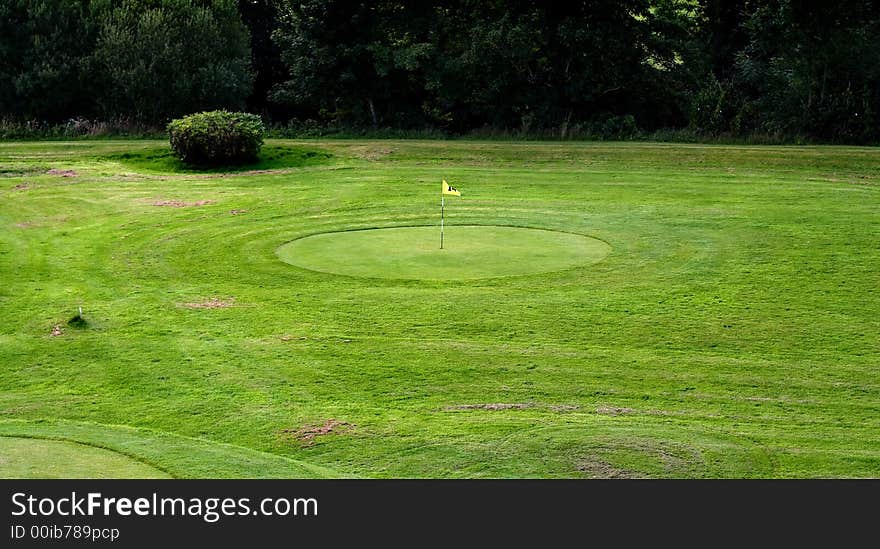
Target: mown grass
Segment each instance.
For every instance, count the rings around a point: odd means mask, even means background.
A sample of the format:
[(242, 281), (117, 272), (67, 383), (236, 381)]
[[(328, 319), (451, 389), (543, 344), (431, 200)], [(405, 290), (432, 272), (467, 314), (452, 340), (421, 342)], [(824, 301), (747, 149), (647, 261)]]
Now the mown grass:
[(606, 243), (582, 235), (517, 227), (503, 227), (480, 225), (449, 226), (443, 233), (444, 245), (441, 249), (441, 232), (437, 225), (323, 233), (296, 240), (277, 249), (278, 257), (295, 266), (326, 273), (385, 279), (438, 280), (479, 279), (550, 272), (602, 261), (610, 249)]
[[(193, 173), (170, 164), (162, 141), (0, 143), (0, 300), (5, 320), (0, 329), (0, 434), (78, 441), (113, 449), (176, 476), (556, 477), (880, 477), (880, 385), (877, 380), (880, 316), (878, 297), (880, 150), (842, 147), (733, 147), (696, 145), (381, 141), (270, 141), (265, 149), (278, 157), (241, 172)], [(563, 271), (477, 280), (401, 280), (340, 276), (301, 269), (278, 260), (277, 248), (307, 234), (369, 228), (437, 223), (437, 187), (444, 176), (468, 197), (446, 210), (449, 224), (518, 226), (592, 235), (613, 247), (604, 261)], [(81, 305), (87, 325), (79, 330), (66, 325)], [(183, 441), (196, 441), (202, 452), (189, 452)], [(220, 467), (227, 454), (236, 466)]]
[(170, 478), (167, 474), (160, 470), (126, 456), (100, 448), (72, 442), (30, 438), (8, 437), (2, 436), (0, 440), (0, 478)]
[(179, 160), (167, 146), (148, 145), (134, 151), (109, 154), (105, 156), (98, 155), (94, 158), (98, 161), (118, 162), (125, 167), (135, 171), (174, 173), (230, 173), (259, 170), (266, 170), (283, 168), (288, 169), (323, 163), (332, 156), (328, 153), (301, 147), (269, 146), (263, 148), (258, 159), (243, 165), (202, 167), (194, 167), (186, 164)]

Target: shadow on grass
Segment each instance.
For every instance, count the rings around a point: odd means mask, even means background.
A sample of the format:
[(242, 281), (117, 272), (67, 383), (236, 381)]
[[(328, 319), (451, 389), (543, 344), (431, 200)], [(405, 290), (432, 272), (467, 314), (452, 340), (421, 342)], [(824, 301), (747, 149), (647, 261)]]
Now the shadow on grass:
[(118, 162), (133, 170), (142, 172), (179, 173), (232, 173), (256, 170), (271, 170), (304, 167), (328, 163), (333, 155), (329, 153), (300, 147), (264, 146), (256, 161), (240, 165), (225, 165), (205, 167), (192, 166), (184, 163), (175, 156), (169, 147), (160, 147), (102, 156), (98, 160)]
[(70, 327), (78, 329), (85, 329), (89, 327), (89, 323), (79, 313), (70, 319), (69, 319), (67, 323)]

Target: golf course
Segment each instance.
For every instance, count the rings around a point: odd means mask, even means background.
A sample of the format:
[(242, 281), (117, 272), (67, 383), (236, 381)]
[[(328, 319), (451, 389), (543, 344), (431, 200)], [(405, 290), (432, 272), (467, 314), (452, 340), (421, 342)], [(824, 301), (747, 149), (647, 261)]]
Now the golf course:
[[(880, 148), (834, 146), (737, 146), (627, 142), (423, 140), (268, 139), (256, 163), (236, 168), (193, 169), (178, 161), (164, 140), (83, 139), (74, 141), (0, 141), (0, 477), (243, 478), (880, 478)], [(445, 179), (462, 194), (443, 197), (443, 250), (441, 246), (441, 182)]]

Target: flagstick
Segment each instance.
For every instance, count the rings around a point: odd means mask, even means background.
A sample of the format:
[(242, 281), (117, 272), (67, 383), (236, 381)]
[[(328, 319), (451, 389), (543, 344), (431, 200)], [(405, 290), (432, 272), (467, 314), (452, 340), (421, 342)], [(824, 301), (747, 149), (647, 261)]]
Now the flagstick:
[(444, 233), (444, 197), (441, 193), (441, 230), (440, 249), (443, 249)]

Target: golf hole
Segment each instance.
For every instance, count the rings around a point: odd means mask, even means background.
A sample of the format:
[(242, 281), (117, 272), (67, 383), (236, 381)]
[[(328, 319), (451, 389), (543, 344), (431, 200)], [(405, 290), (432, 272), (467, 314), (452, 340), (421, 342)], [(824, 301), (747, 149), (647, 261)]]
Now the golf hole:
[(305, 237), (283, 244), (277, 251), (278, 258), (289, 264), (314, 271), (351, 276), (394, 279), (452, 280), (516, 276), (556, 271), (596, 263), (606, 257), (612, 247), (600, 240), (582, 235), (549, 230), (501, 226), (468, 226), (446, 226), (444, 238), (444, 248), (440, 250), (440, 231), (438, 226), (403, 227), (323, 233)]

